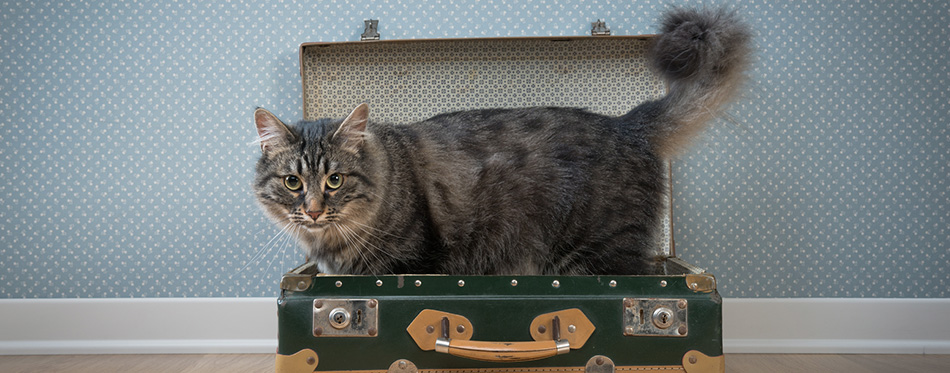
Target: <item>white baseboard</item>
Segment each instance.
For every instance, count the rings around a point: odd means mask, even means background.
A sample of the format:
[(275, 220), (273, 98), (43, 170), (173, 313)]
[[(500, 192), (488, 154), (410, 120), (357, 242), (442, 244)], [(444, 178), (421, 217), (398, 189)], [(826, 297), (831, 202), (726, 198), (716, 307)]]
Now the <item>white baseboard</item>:
[(950, 354), (950, 298), (913, 299), (873, 298), (725, 298), (723, 304), (723, 345), (725, 353), (889, 353), (912, 354)]
[[(276, 300), (272, 298), (134, 298), (130, 299), (0, 299), (0, 355), (53, 354), (274, 353), (277, 344)], [(950, 354), (950, 299), (861, 299), (845, 298), (727, 299), (723, 303), (723, 345), (726, 353), (873, 353)]]
[(11, 355), (42, 354), (120, 354), (227, 353), (275, 353), (277, 345), (277, 312), (276, 298), (126, 298), (122, 299), (0, 299), (0, 354)]

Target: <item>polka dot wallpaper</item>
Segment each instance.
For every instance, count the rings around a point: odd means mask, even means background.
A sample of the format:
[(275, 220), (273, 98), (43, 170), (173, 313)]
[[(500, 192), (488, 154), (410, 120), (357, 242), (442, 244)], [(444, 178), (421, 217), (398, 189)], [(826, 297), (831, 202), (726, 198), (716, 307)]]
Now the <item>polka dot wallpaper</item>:
[[(378, 19), (382, 39), (587, 35), (592, 21), (603, 19), (616, 36), (655, 33), (656, 18), (669, 1), (415, 1), (405, 0), (292, 2), (288, 1), (93, 1), (55, 2), (0, 0), (0, 298), (203, 297), (276, 296), (279, 276), (301, 260), (289, 239), (260, 214), (249, 188), (258, 151), (251, 113), (260, 105), (289, 120), (302, 116), (298, 47), (302, 42), (358, 40), (365, 19)], [(806, 1), (732, 1), (756, 28), (756, 61), (745, 98), (697, 145), (674, 164), (674, 235), (680, 256), (717, 274), (724, 297), (949, 297), (950, 199), (950, 4), (944, 2)]]

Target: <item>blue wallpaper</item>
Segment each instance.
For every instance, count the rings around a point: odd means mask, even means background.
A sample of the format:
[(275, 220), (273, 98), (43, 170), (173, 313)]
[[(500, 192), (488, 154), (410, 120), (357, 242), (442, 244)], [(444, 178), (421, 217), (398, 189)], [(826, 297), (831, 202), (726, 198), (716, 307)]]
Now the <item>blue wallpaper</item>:
[[(669, 1), (475, 1), (429, 2), (403, 0), (291, 2), (136, 1), (0, 2), (0, 298), (115, 297), (276, 296), (279, 275), (299, 262), (299, 254), (258, 211), (249, 188), (258, 151), (251, 116), (254, 106), (264, 106), (288, 120), (302, 115), (297, 46), (304, 41), (358, 41), (365, 19), (379, 19), (383, 39), (585, 35), (595, 19), (604, 19), (615, 35), (653, 34), (656, 17)], [(674, 235), (680, 255), (718, 275), (724, 297), (948, 297), (950, 122), (950, 3), (934, 0), (915, 2), (734, 1), (757, 30), (757, 60), (746, 98), (699, 144), (675, 164)]]

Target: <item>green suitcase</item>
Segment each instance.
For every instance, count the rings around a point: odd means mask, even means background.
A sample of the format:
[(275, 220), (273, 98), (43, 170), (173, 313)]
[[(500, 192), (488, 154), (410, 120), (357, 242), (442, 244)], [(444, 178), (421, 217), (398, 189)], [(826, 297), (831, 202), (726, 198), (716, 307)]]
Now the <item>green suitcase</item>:
[[(665, 217), (658, 245), (669, 255), (651, 276), (466, 276), (432, 275), (339, 276), (319, 274), (313, 264), (304, 264), (283, 276), (278, 304), (279, 336), (277, 372), (508, 372), (723, 371), (721, 303), (713, 276), (675, 257), (669, 216)], [(649, 36), (601, 36), (591, 37), (376, 41), (302, 44), (300, 52), (304, 99), (304, 118), (343, 117), (359, 102), (368, 102), (375, 118), (398, 123), (423, 119), (442, 112), (472, 108), (552, 105), (582, 107), (612, 116), (624, 113), (643, 101), (663, 95), (664, 86), (644, 64)]]
[(721, 299), (715, 289), (715, 278), (677, 259), (669, 257), (662, 274), (651, 276), (456, 276), (432, 275), (364, 276), (331, 276), (315, 274), (313, 265), (304, 265), (285, 275), (281, 282), (282, 294), (278, 302), (279, 338), (277, 372), (418, 372), (549, 372), (680, 371), (692, 372), (724, 371), (721, 341)]

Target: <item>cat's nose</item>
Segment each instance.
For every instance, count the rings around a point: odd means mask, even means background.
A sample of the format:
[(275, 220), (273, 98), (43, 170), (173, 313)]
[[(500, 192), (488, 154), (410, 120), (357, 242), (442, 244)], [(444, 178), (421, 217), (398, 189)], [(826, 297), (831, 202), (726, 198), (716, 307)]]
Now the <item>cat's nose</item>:
[(323, 212), (322, 210), (314, 211), (309, 211), (304, 212), (314, 220), (317, 220), (318, 218)]

